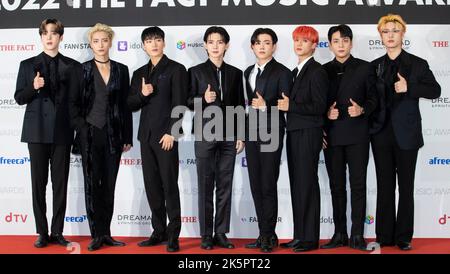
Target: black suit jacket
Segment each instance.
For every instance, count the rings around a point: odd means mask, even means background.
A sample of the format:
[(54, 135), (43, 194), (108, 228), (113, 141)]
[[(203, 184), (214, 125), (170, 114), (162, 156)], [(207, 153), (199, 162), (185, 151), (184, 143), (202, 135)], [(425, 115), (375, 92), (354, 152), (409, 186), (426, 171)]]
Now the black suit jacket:
[[(129, 73), (127, 66), (112, 60), (110, 62), (111, 69), (110, 74), (110, 78), (106, 87), (108, 95), (107, 111), (106, 116), (106, 125), (108, 133), (110, 151), (114, 153), (121, 151), (124, 144), (132, 144), (132, 115), (126, 103), (130, 88)], [(83, 63), (83, 74), (82, 89), (78, 92), (71, 93), (69, 103), (69, 108), (72, 127), (77, 130), (76, 145), (77, 145), (83, 129), (87, 127), (87, 123), (86, 118), (92, 109), (96, 96), (94, 77), (94, 70), (96, 65), (93, 59)], [(74, 153), (78, 152), (74, 145)]]
[[(259, 92), (266, 102), (267, 110), (266, 108), (267, 114), (268, 122), (266, 127), (270, 129), (271, 127), (270, 119), (271, 107), (276, 107), (278, 103), (278, 99), (282, 99), (282, 93), (284, 92), (287, 97), (292, 87), (292, 72), (286, 67), (272, 58), (272, 60), (267, 63), (259, 79)], [(246, 90), (248, 101), (248, 105), (251, 107), (252, 99), (257, 98), (256, 92), (251, 88), (249, 76), (254, 68), (254, 64), (245, 70), (244, 74), (246, 81)], [(279, 112), (279, 128), (284, 130), (286, 124), (284, 112)], [(258, 128), (260, 127), (264, 128), (266, 126), (258, 124)], [(255, 110), (260, 114), (261, 110)]]
[(44, 53), (41, 54), (23, 61), (20, 64), (15, 93), (14, 97), (19, 105), (27, 104), (24, 117), (21, 140), (21, 142), (71, 145), (73, 141), (73, 130), (70, 125), (68, 102), (69, 94), (80, 90), (81, 86), (82, 69), (80, 63), (59, 53), (58, 60), (58, 89), (55, 95), (54, 102), (50, 97), (49, 90), (45, 85), (40, 91), (34, 90), (33, 82), (37, 72), (49, 83), (49, 73), (45, 64)]
[[(208, 104), (204, 98), (204, 94), (207, 88), (208, 84), (211, 85), (211, 90), (218, 92), (219, 88), (217, 78), (214, 74), (214, 70), (210, 67), (214, 66), (212, 62), (209, 59), (205, 62), (190, 68), (188, 71), (189, 77), (189, 88), (188, 107), (192, 110), (194, 110), (194, 98), (202, 98), (202, 106), (203, 110), (207, 107), (212, 105), (220, 107), (223, 112), (223, 136), (225, 137), (233, 138), (237, 137), (238, 129), (243, 133), (244, 127), (243, 123), (238, 124), (238, 121), (235, 115), (233, 121), (227, 121), (225, 112), (227, 106), (235, 107), (240, 106), (245, 107), (244, 93), (243, 88), (243, 74), (241, 70), (224, 62), (221, 67), (222, 73), (222, 95), (223, 99), (220, 98), (220, 94), (217, 94), (216, 99), (214, 102)], [(226, 133), (226, 124), (234, 123), (234, 134), (229, 136)], [(204, 125), (213, 119), (213, 118), (202, 118), (202, 130)], [(195, 115), (199, 115), (199, 113), (195, 113)], [(194, 121), (196, 118), (194, 115)]]
[[(375, 71), (369, 62), (351, 56), (346, 62), (345, 74), (344, 72), (338, 90), (337, 85), (338, 80), (334, 64), (335, 60), (327, 63), (322, 67), (328, 72), (329, 82), (329, 87), (327, 109), (336, 101), (336, 108), (339, 109), (339, 116), (337, 120), (330, 120), (326, 117), (325, 129), (327, 133), (328, 144), (332, 146), (337, 145), (346, 145), (362, 143), (369, 141), (369, 117), (376, 107), (377, 103), (377, 96), (375, 88)], [(365, 113), (357, 117), (350, 117), (348, 113), (348, 107), (353, 106), (350, 102), (350, 98), (363, 108)]]
[[(133, 111), (141, 110), (140, 120), (138, 134), (138, 140), (142, 142), (145, 141), (159, 141), (164, 134), (172, 135), (171, 130), (173, 125), (182, 118), (171, 118), (171, 112), (174, 107), (186, 105), (188, 76), (185, 67), (181, 64), (170, 59), (165, 54), (150, 74), (151, 61), (147, 64), (136, 70), (133, 74), (131, 82), (130, 94), (127, 101), (129, 108)], [(142, 78), (146, 78), (146, 83), (151, 83), (154, 89), (153, 93), (146, 97), (142, 93)]]
[[(419, 107), (419, 98), (435, 99), (439, 97), (441, 93), (441, 89), (429, 67), (427, 61), (402, 50), (402, 53), (398, 56), (399, 60), (399, 73), (406, 79), (408, 88), (407, 93), (395, 93), (393, 97), (390, 115), (394, 134), (398, 144), (401, 149), (417, 149), (424, 145), (422, 133), (421, 117)], [(372, 117), (370, 130), (373, 135), (381, 130), (386, 122), (386, 93), (387, 91), (384, 78), (386, 69), (386, 62), (389, 57), (386, 55), (377, 59), (372, 62), (377, 75), (376, 87), (379, 99), (379, 104)]]
[(327, 109), (327, 95), (329, 83), (328, 76), (322, 65), (312, 58), (307, 61), (300, 72), (297, 77), (298, 68), (294, 69), (293, 72), (294, 83), (290, 92), (287, 96), (289, 97), (289, 107), (287, 115), (287, 131), (290, 131), (309, 128), (322, 127), (324, 122), (324, 115)]

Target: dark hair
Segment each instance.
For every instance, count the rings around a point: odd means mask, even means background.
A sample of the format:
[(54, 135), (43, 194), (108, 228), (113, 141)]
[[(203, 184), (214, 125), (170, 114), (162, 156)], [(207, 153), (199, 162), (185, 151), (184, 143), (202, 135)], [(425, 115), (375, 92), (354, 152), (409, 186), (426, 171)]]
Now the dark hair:
[(64, 33), (64, 27), (62, 23), (57, 19), (46, 19), (42, 21), (39, 28), (39, 33), (40, 37), (45, 31), (46, 33), (46, 26), (49, 24), (55, 24), (56, 26), (55, 32), (56, 31), (61, 37)]
[(340, 32), (341, 37), (347, 37), (351, 39), (349, 40), (353, 40), (353, 35), (352, 31), (350, 27), (344, 24), (340, 24), (342, 25), (333, 26), (329, 29), (328, 34), (328, 39), (330, 43), (331, 41), (333, 33)]
[(228, 33), (223, 27), (215, 26), (211, 26), (206, 30), (204, 35), (203, 40), (206, 44), (207, 41), (209, 36), (214, 33), (218, 33), (222, 38), (224, 40), (225, 44), (228, 44), (230, 40), (230, 37)]
[(268, 28), (257, 28), (254, 32), (251, 37), (251, 45), (254, 45), (259, 35), (264, 34), (270, 35), (272, 39), (273, 44), (276, 44), (278, 40), (278, 38), (276, 34), (272, 29)]
[(143, 30), (142, 34), (141, 35), (141, 41), (144, 43), (145, 40), (149, 39), (160, 38), (164, 41), (165, 35), (164, 31), (160, 28), (156, 26), (153, 27), (149, 27)]

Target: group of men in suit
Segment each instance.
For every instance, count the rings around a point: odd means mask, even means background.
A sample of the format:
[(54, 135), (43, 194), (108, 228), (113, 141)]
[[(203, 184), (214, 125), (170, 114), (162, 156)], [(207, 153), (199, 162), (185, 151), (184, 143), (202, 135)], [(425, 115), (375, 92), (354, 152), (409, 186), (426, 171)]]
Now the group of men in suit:
[[(280, 244), (275, 232), (278, 210), (277, 190), (283, 141), (285, 134), (293, 215), (293, 240), (279, 245), (299, 253), (319, 248), (320, 222), (320, 191), (318, 177), (319, 154), (323, 148), (331, 189), (335, 232), (331, 240), (320, 247), (325, 249), (345, 246), (365, 251), (364, 226), (366, 206), (366, 176), (370, 142), (374, 155), (378, 186), (376, 235), (381, 246), (397, 245), (401, 250), (409, 250), (413, 232), (413, 193), (415, 167), (418, 150), (423, 144), (418, 98), (439, 98), (441, 90), (426, 61), (404, 51), (401, 46), (407, 25), (399, 15), (389, 14), (379, 19), (378, 28), (387, 54), (370, 63), (351, 56), (353, 33), (346, 24), (329, 28), (328, 37), (335, 59), (322, 66), (313, 57), (319, 38), (318, 32), (311, 26), (299, 26), (293, 32), (294, 51), (298, 58), (298, 65), (292, 72), (274, 59), (278, 39), (276, 33), (268, 28), (257, 28), (251, 36), (250, 44), (257, 62), (243, 71), (223, 61), (231, 37), (223, 27), (208, 27), (203, 38), (208, 60), (187, 70), (164, 54), (164, 33), (158, 26), (144, 29), (141, 37), (144, 49), (151, 60), (133, 73), (127, 103), (131, 111), (141, 110), (138, 136), (141, 146), (144, 183), (152, 215), (153, 234), (138, 246), (152, 246), (167, 241), (167, 251), (179, 251), (178, 239), (181, 227), (181, 214), (178, 184), (178, 137), (182, 134), (180, 124), (182, 116), (174, 117), (172, 109), (185, 105), (196, 111), (194, 118), (195, 149), (199, 193), (198, 200), (201, 248), (209, 250), (215, 247), (235, 248), (226, 235), (230, 227), (232, 185), (236, 155), (245, 148), (251, 189), (258, 221), (259, 237), (245, 247), (270, 252)], [(69, 126), (65, 96), (78, 90), (77, 74), (79, 63), (58, 53), (58, 42), (62, 35), (54, 21), (41, 26), (40, 32), (45, 52), (21, 63), (15, 97), (19, 104), (27, 104), (21, 141), (29, 143), (34, 209), (38, 234), (45, 238), (48, 232), (45, 210), (45, 188), (50, 160), (54, 195), (54, 216), (50, 239), (64, 245), (68, 243), (62, 235), (69, 162), (73, 131)], [(216, 116), (203, 114), (212, 109), (226, 113), (230, 108), (245, 110), (245, 120), (240, 119), (237, 114), (221, 116), (220, 123), (214, 123)], [(346, 175), (348, 165), (351, 191), (351, 236), (348, 237), (346, 211), (347, 206)], [(54, 78), (48, 55), (58, 56), (58, 77)], [(397, 215), (395, 211), (396, 175), (398, 179), (400, 197)], [(266, 139), (268, 132), (276, 141)], [(276, 145), (265, 149), (269, 142)]]

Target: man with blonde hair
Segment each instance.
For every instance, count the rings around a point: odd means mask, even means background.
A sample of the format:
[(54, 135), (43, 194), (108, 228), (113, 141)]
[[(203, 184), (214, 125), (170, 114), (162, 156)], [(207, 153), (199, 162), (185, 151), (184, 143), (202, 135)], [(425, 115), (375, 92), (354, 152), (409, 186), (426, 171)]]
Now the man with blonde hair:
[[(371, 141), (376, 170), (377, 186), (376, 237), (381, 246), (391, 246), (396, 245), (402, 250), (410, 250), (414, 223), (414, 179), (416, 162), (419, 148), (424, 145), (422, 134), (421, 117), (419, 107), (419, 98), (433, 99), (440, 97), (441, 89), (429, 67), (427, 61), (409, 53), (402, 49), (402, 44), (406, 29), (406, 23), (400, 15), (389, 14), (380, 18), (378, 25), (378, 30), (386, 50), (386, 54), (372, 62), (377, 75), (376, 86), (379, 99), (379, 104), (371, 119)], [(399, 196), (398, 209), (396, 214), (395, 200), (396, 178), (398, 176)]]

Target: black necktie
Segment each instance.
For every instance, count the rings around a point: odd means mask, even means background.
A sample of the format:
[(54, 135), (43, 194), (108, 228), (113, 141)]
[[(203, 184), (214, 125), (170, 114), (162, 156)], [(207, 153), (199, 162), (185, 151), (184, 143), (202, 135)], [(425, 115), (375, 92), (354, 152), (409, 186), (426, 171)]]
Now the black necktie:
[(53, 101), (58, 88), (57, 83), (57, 73), (56, 62), (57, 62), (56, 58), (51, 58), (50, 62), (49, 63), (49, 68), (50, 92), (50, 96)]
[(255, 88), (254, 92), (259, 91), (260, 93), (259, 87), (258, 89), (259, 85), (258, 85), (261, 74), (261, 70), (259, 67), (258, 70), (255, 81)]
[(218, 86), (219, 90), (218, 90), (221, 101), (223, 100), (222, 87), (222, 81), (221, 72), (219, 68), (218, 67), (216, 73), (217, 71)]

